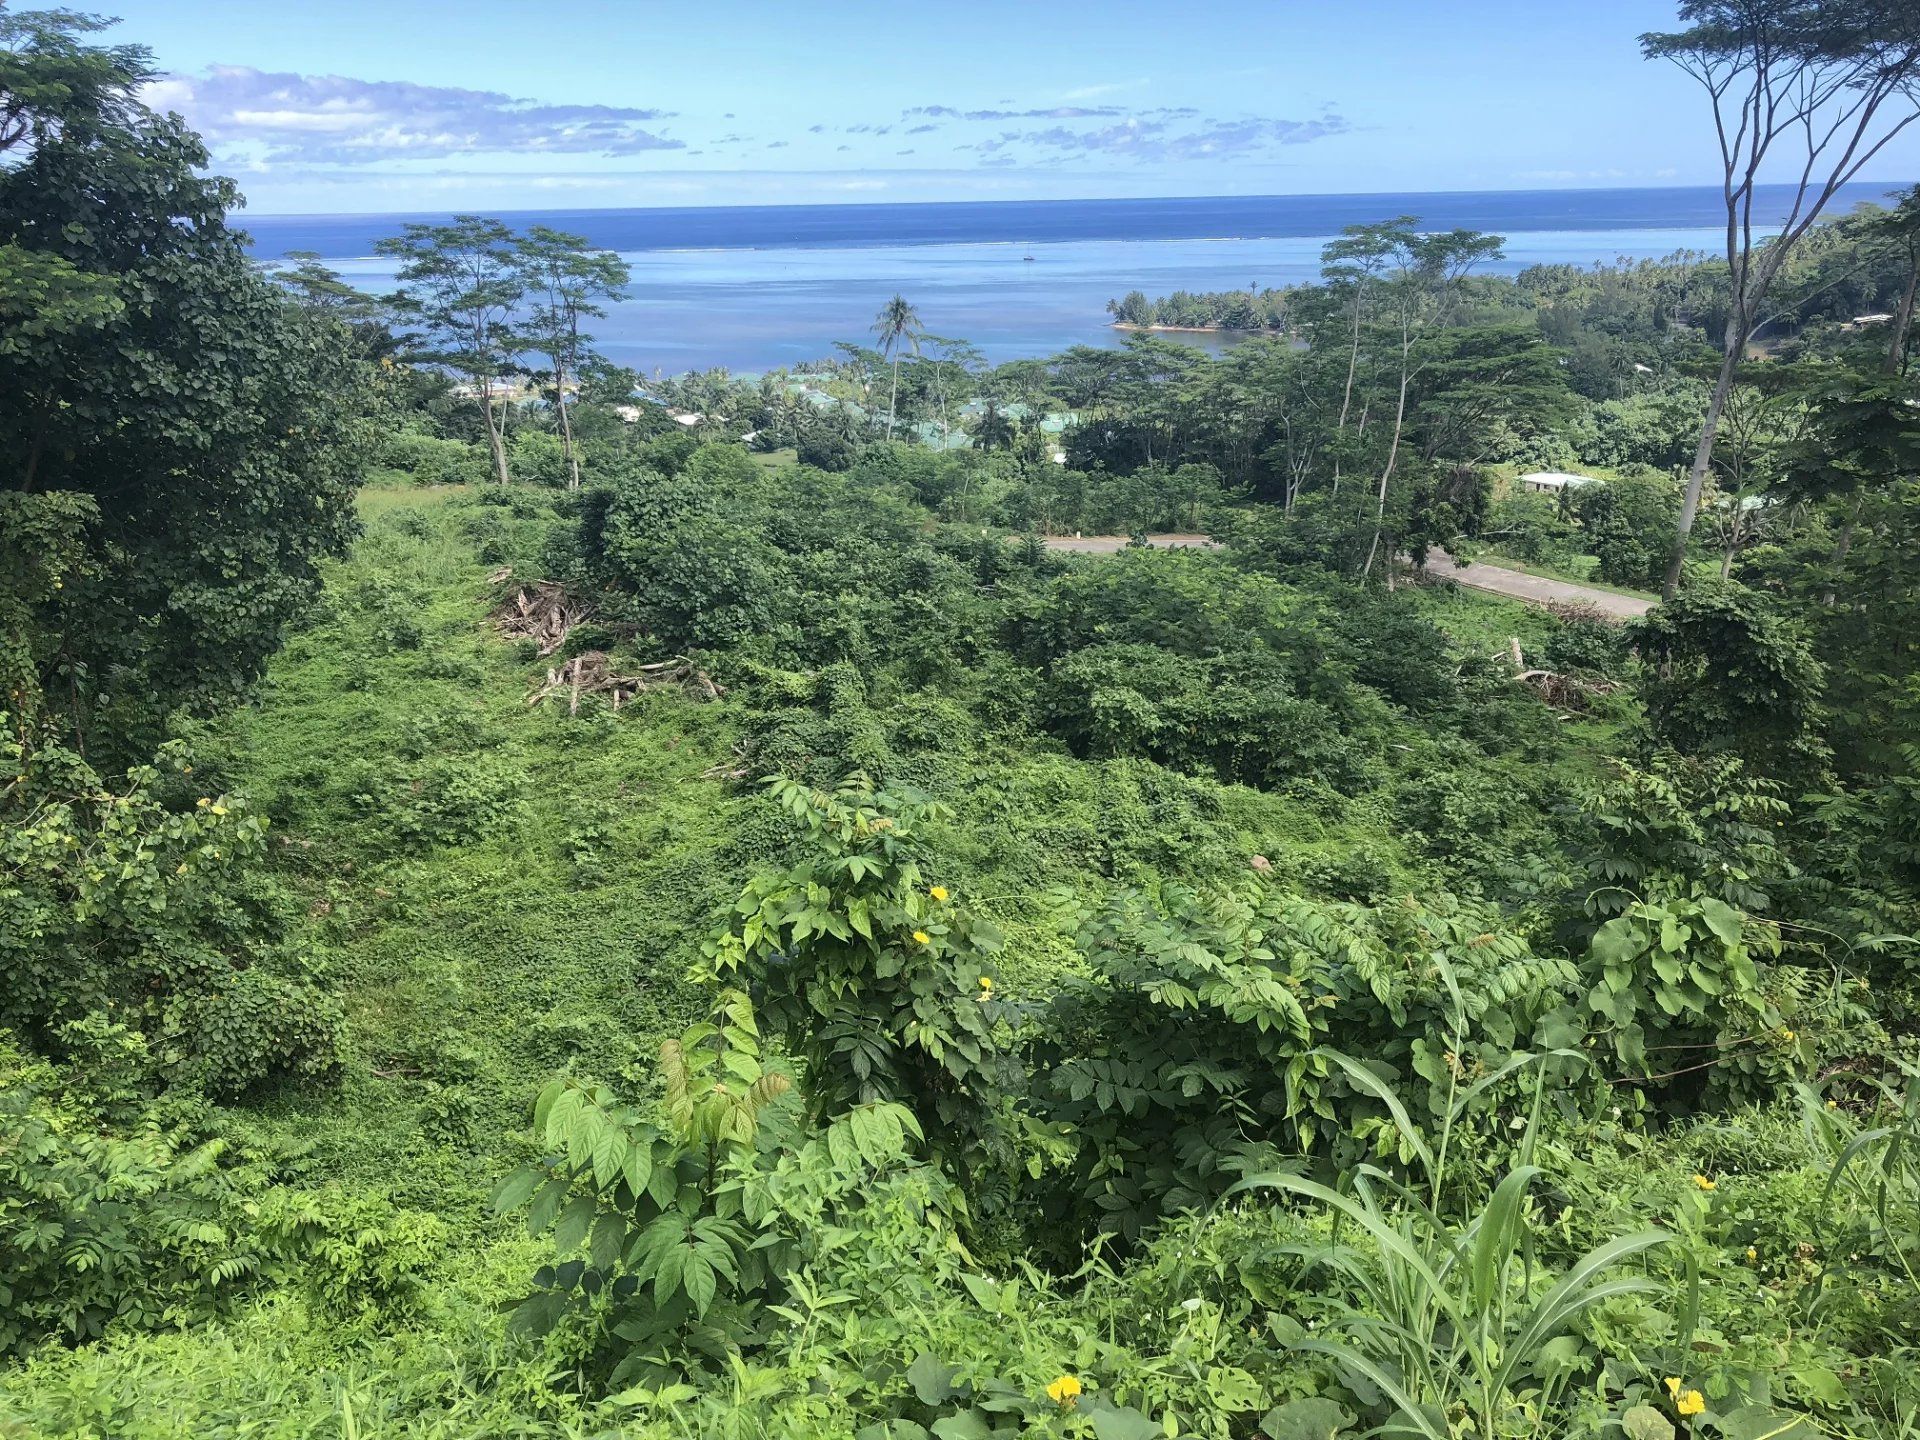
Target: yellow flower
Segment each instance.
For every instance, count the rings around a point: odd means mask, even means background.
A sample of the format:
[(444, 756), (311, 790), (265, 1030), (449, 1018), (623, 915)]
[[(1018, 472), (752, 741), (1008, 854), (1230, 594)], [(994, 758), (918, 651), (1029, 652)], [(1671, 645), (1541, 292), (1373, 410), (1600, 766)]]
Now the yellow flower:
[(991, 978), (983, 975), (979, 977), (978, 982), (979, 987), (984, 994), (990, 994), (993, 988), (993, 982)]
[(1076, 1377), (1069, 1375), (1062, 1375), (1046, 1387), (1046, 1393), (1055, 1403), (1063, 1408), (1073, 1408), (1082, 1392), (1082, 1384)]
[(1700, 1191), (1713, 1191), (1717, 1189), (1717, 1182), (1701, 1174), (1696, 1174), (1693, 1178), (1693, 1182)]
[(944, 886), (934, 885), (929, 892), (931, 897), (937, 902), (945, 903), (949, 898), (949, 892)]
[(1667, 1377), (1664, 1383), (1671, 1396), (1677, 1399), (1682, 1385), (1682, 1380), (1677, 1377)]
[(1697, 1390), (1689, 1390), (1677, 1397), (1676, 1408), (1681, 1417), (1690, 1417), (1702, 1413), (1706, 1407), (1705, 1401), (1701, 1392)]
[(912, 935), (913, 940), (922, 945), (926, 945), (930, 943), (931, 938), (926, 932), (919, 930), (915, 930)]
[(211, 805), (211, 799), (202, 796), (196, 803), (198, 808), (205, 808)]
[(1755, 1262), (1758, 1258), (1757, 1248), (1753, 1246), (1748, 1246), (1746, 1252), (1746, 1257), (1749, 1262)]

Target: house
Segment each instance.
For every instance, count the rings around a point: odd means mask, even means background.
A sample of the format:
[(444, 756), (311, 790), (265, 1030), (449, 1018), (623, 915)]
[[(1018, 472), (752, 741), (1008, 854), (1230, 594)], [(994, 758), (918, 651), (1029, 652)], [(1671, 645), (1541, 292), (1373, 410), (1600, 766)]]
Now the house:
[(1604, 482), (1597, 478), (1561, 472), (1534, 472), (1519, 476), (1517, 483), (1521, 489), (1529, 492), (1555, 494)]

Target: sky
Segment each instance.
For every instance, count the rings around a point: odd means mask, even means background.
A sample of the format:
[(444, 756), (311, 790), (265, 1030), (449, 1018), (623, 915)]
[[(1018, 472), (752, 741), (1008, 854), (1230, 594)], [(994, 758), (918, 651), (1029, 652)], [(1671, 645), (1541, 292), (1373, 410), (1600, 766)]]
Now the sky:
[[(1640, 59), (1637, 35), (1675, 25), (1672, 0), (1023, 0), (935, 6), (910, 0), (707, 0), (680, 6), (605, 0), (117, 0), (115, 39), (147, 44), (164, 76), (148, 89), (149, 104), (182, 113), (208, 139), (218, 169), (237, 178), (256, 214), (308, 214), (440, 210), (1528, 189), (1718, 183), (1717, 159), (1704, 95), (1672, 66)], [(1912, 127), (1862, 177), (1896, 182), (1920, 175), (1920, 126)]]

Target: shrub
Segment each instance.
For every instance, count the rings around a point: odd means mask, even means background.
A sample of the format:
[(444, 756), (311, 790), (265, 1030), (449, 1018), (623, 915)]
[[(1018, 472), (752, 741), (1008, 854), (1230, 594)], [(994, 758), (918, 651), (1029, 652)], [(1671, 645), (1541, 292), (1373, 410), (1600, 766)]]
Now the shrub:
[(482, 484), (491, 478), (490, 462), (481, 446), (462, 441), (442, 438), (410, 430), (390, 430), (381, 435), (372, 458), (377, 466), (403, 474), (416, 484), (424, 486)]
[(245, 1211), (261, 1180), (255, 1172), (223, 1165), (224, 1142), (198, 1139), (149, 1121), (123, 1132), (61, 1094), (53, 1067), (24, 1060), (5, 1031), (0, 1031), (0, 1355), (22, 1354), (47, 1338), (72, 1345), (97, 1340), (112, 1327), (155, 1328), (200, 1322), (222, 1311), (261, 1271), (264, 1256)]
[(872, 790), (865, 776), (855, 775), (829, 794), (778, 776), (765, 782), (772, 798), (803, 828), (802, 858), (786, 871), (751, 880), (734, 907), (732, 923), (703, 947), (717, 974), (743, 973), (757, 989), (762, 1009), (804, 1068), (810, 1112), (816, 1121), (868, 1103), (891, 1102), (907, 1105), (939, 1154), (958, 1165), (981, 1153), (1003, 1153), (997, 1115), (1014, 1075), (994, 1036), (993, 958), (1000, 947), (999, 933), (923, 872), (928, 856), (918, 828), (947, 812), (924, 799)]

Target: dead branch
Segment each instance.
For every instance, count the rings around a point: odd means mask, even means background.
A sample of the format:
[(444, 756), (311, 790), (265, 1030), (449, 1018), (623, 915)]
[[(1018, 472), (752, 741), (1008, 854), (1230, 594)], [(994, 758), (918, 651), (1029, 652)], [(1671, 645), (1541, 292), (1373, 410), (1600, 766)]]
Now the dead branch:
[[(550, 656), (563, 647), (572, 628), (593, 616), (592, 604), (575, 599), (559, 581), (537, 580), (519, 587), (494, 610), (492, 619), (497, 630), (506, 638), (533, 641), (541, 658)], [(503, 584), (512, 576), (509, 566), (489, 577), (490, 583)]]
[(615, 711), (647, 690), (677, 688), (703, 699), (718, 700), (726, 690), (683, 656), (635, 667), (635, 674), (616, 674), (612, 669), (611, 658), (605, 651), (586, 650), (547, 672), (545, 682), (536, 684), (525, 700), (531, 706), (563, 692), (568, 696), (569, 713), (577, 715), (582, 695), (604, 695)]
[(1582, 713), (1589, 710), (1595, 697), (1613, 693), (1620, 688), (1618, 682), (1603, 678), (1560, 673), (1544, 668), (1526, 666), (1518, 637), (1511, 637), (1506, 648), (1496, 654), (1496, 658), (1504, 658), (1512, 665), (1515, 680), (1531, 688), (1551, 707), (1569, 713)]

